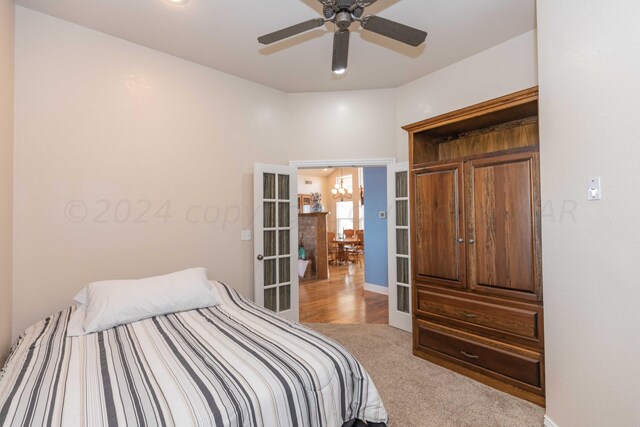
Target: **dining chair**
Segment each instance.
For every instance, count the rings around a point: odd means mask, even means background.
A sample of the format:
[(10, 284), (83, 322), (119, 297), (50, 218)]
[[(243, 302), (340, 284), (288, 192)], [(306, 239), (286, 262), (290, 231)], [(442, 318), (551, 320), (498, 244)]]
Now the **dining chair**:
[(349, 260), (355, 264), (359, 264), (362, 268), (363, 265), (364, 253), (364, 230), (355, 230), (357, 241), (349, 251)]
[[(347, 243), (349, 244), (342, 245), (344, 246), (345, 254), (344, 254), (347, 261), (352, 261), (351, 253), (355, 251), (356, 249), (356, 244), (352, 242)], [(355, 239), (356, 237), (355, 230), (353, 229), (346, 229), (342, 232), (344, 233), (344, 238), (347, 239)]]
[(352, 245), (349, 245), (345, 247), (347, 254), (347, 260), (355, 264), (360, 264), (360, 267), (363, 267), (362, 263), (364, 259), (364, 230), (355, 230), (355, 237), (359, 240)]
[(340, 255), (339, 250), (339, 246), (335, 242), (336, 232), (327, 232), (329, 261), (330, 264), (338, 263)]
[(362, 269), (363, 265), (364, 251), (362, 247), (358, 245), (351, 247), (347, 252), (347, 256), (348, 260), (349, 261), (355, 264), (359, 264)]

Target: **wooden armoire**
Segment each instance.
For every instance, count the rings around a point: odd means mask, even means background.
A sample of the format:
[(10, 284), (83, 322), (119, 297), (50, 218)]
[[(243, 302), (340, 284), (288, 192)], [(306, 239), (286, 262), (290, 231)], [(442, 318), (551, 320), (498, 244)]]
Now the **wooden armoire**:
[(544, 406), (543, 300), (541, 276), (541, 210), (539, 176), (538, 95), (536, 87), (403, 127), (409, 134), (411, 181), (410, 187), (413, 300), (413, 322), (414, 354), (494, 387)]

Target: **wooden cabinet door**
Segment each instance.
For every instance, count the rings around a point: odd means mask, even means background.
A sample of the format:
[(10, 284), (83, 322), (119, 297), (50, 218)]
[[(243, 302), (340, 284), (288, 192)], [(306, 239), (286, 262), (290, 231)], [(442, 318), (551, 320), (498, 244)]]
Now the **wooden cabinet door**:
[(534, 152), (526, 152), (481, 159), (468, 162), (465, 166), (466, 173), (467, 205), (468, 266), (469, 288), (476, 291), (529, 300), (538, 300), (541, 295), (541, 283), (539, 167), (538, 154)]
[(465, 256), (464, 239), (463, 166), (460, 162), (429, 167), (414, 172), (413, 177), (412, 226), (414, 230), (413, 251), (414, 280), (462, 288), (466, 286)]

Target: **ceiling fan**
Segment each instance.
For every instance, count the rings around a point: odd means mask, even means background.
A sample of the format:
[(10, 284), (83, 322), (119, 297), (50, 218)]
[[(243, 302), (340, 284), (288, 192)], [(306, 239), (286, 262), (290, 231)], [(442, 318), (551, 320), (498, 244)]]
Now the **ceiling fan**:
[(426, 32), (383, 18), (376, 16), (363, 16), (365, 8), (376, 2), (378, 0), (318, 0), (323, 6), (324, 18), (315, 18), (257, 38), (261, 44), (268, 45), (321, 26), (326, 22), (333, 22), (337, 27), (334, 36), (332, 71), (337, 74), (342, 74), (347, 70), (350, 32), (349, 27), (354, 22), (359, 22), (362, 28), (412, 46), (417, 47), (425, 41), (427, 36)]

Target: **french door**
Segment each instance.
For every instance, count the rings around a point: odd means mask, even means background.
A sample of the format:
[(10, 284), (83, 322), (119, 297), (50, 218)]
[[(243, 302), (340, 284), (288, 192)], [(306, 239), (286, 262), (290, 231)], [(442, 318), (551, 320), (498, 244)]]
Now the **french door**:
[(291, 320), (299, 321), (299, 297), (297, 268), (298, 256), (298, 212), (297, 169), (294, 167), (256, 163), (254, 169), (254, 298), (256, 303)]
[(389, 280), (389, 324), (394, 327), (408, 331), (412, 331), (411, 304), (411, 288), (409, 226), (409, 181), (408, 162), (389, 164), (387, 173), (388, 187), (389, 213), (388, 218)]

